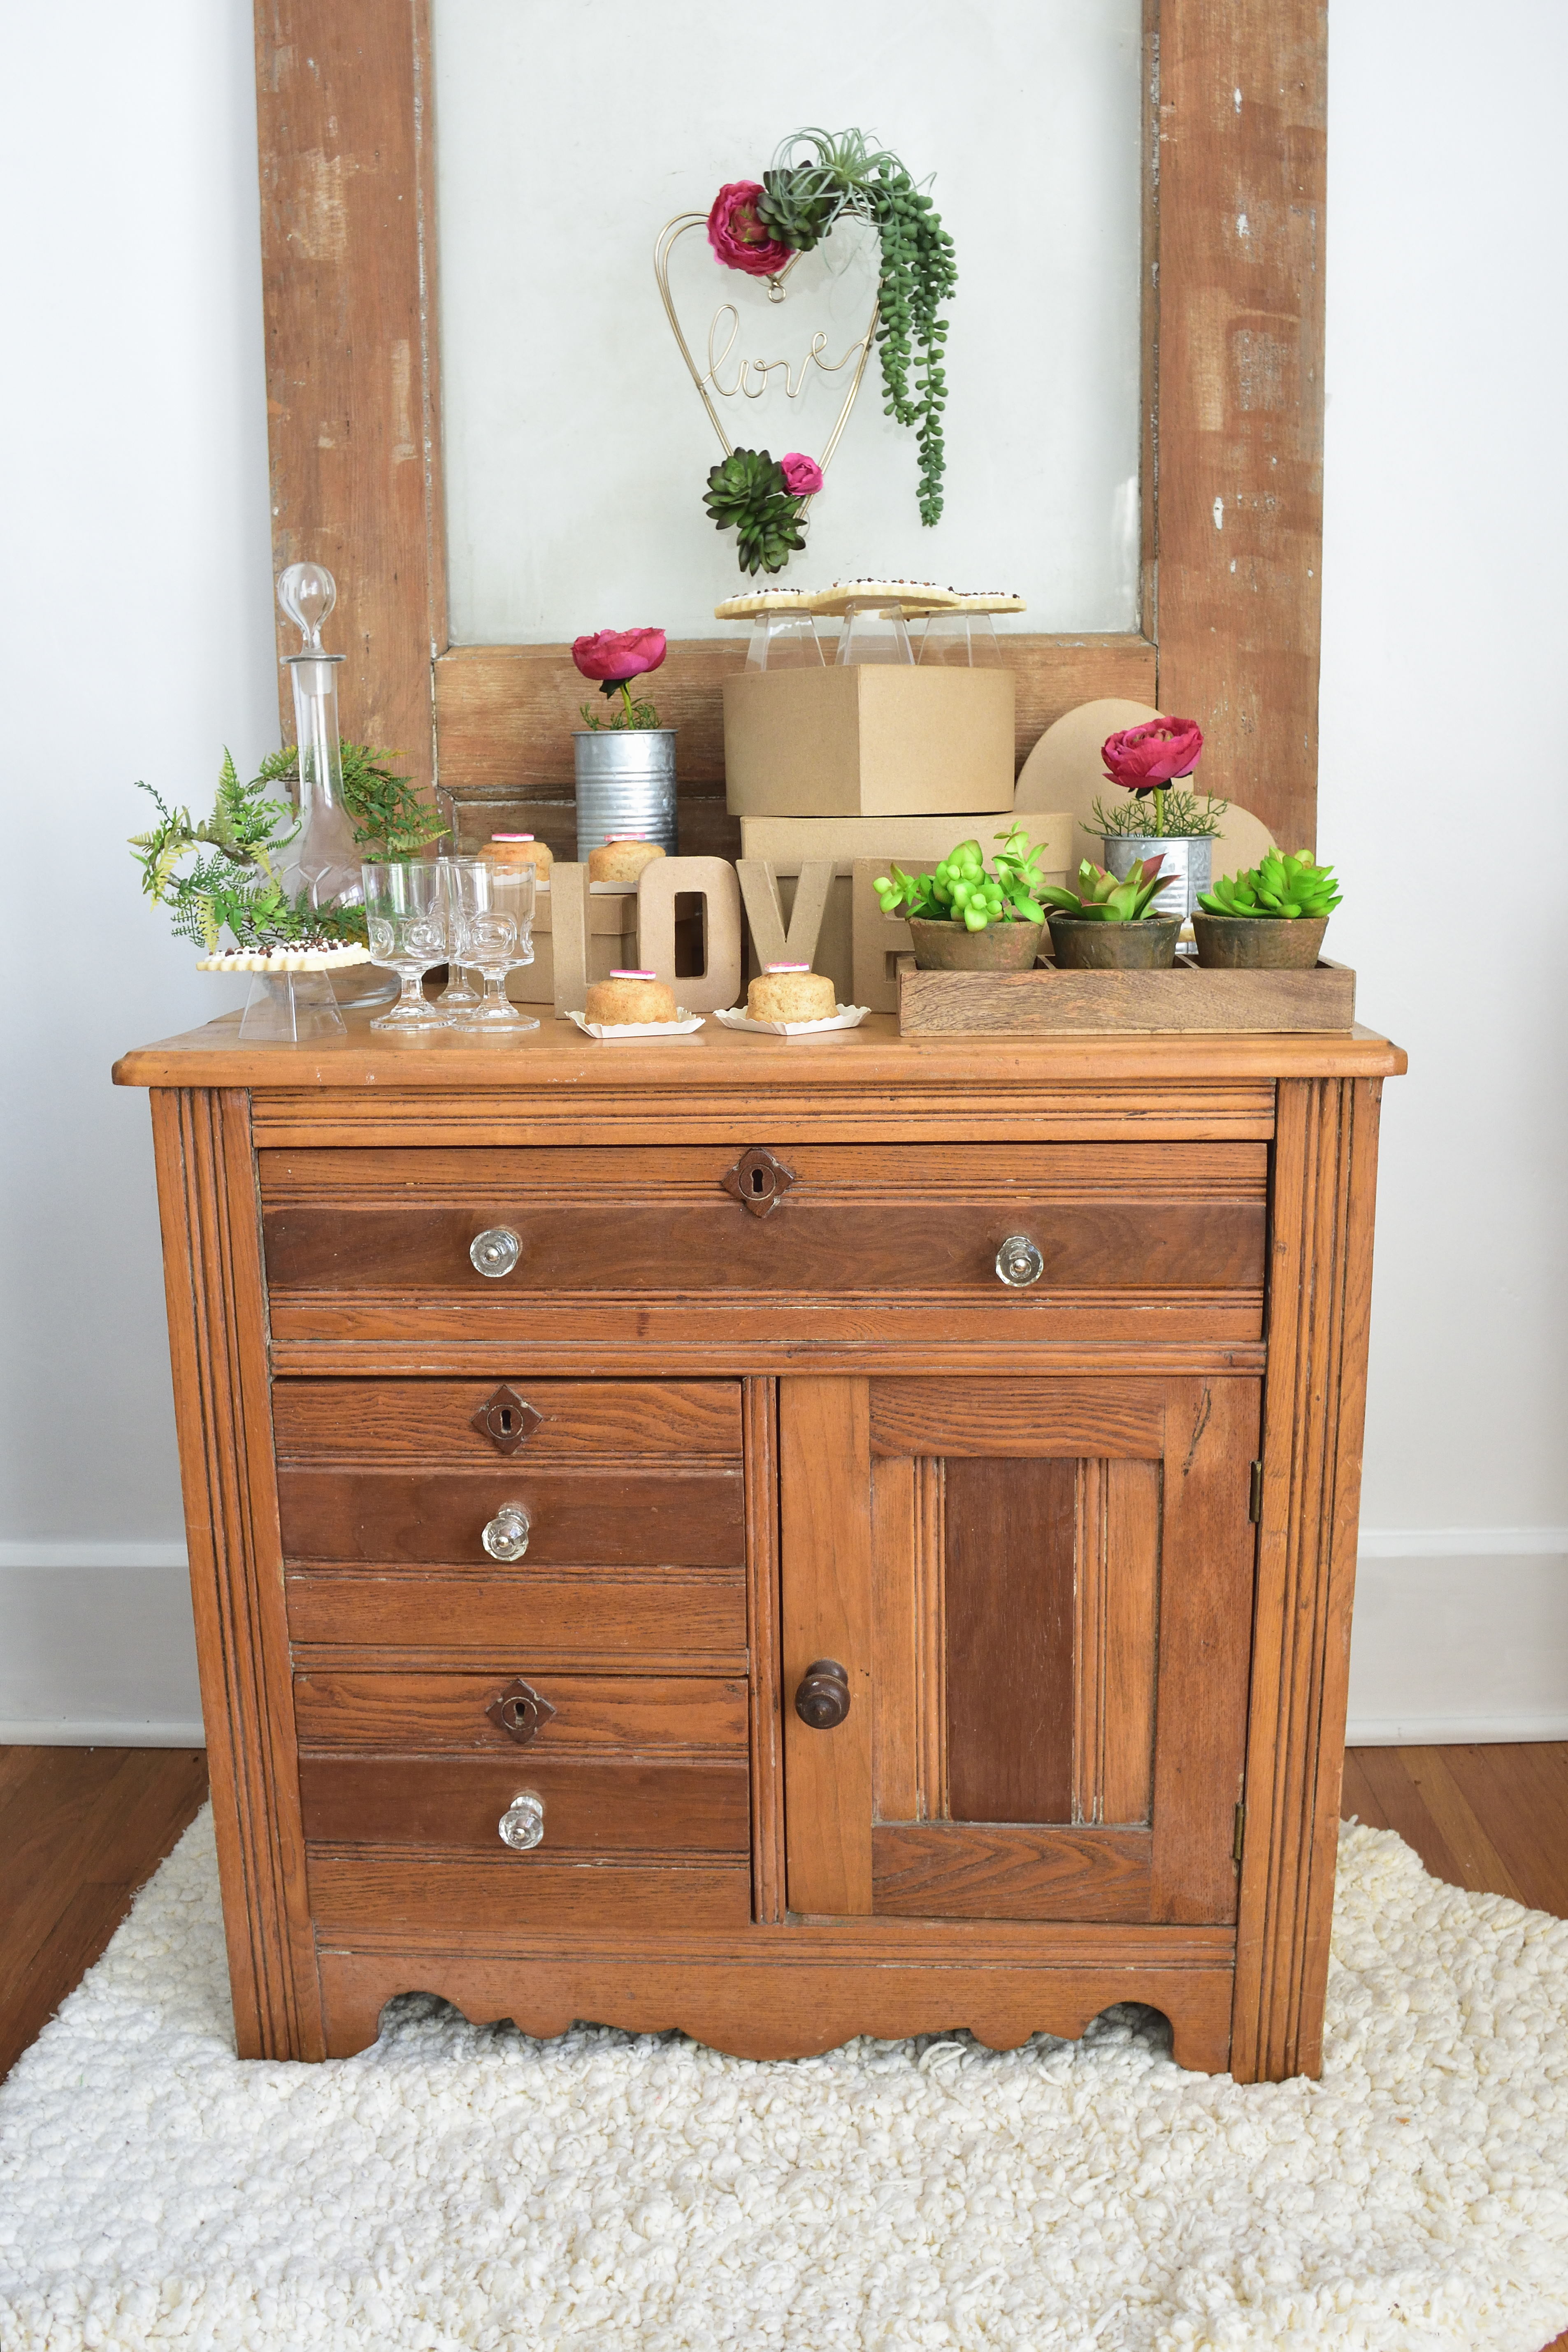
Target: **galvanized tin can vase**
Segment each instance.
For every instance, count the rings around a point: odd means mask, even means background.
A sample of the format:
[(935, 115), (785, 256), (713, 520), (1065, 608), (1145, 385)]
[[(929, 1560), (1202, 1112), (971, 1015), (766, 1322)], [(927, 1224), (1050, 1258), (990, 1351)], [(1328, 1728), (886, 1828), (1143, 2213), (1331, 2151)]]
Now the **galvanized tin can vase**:
[(1168, 837), (1125, 835), (1103, 835), (1106, 869), (1119, 879), (1126, 878), (1134, 865), (1156, 854), (1163, 856), (1165, 880), (1154, 905), (1161, 916), (1175, 916), (1184, 920), (1195, 911), (1199, 893), (1212, 887), (1213, 837)]
[(614, 838), (635, 835), (658, 845), (670, 856), (678, 854), (675, 729), (574, 730), (577, 859), (585, 863), (591, 850)]

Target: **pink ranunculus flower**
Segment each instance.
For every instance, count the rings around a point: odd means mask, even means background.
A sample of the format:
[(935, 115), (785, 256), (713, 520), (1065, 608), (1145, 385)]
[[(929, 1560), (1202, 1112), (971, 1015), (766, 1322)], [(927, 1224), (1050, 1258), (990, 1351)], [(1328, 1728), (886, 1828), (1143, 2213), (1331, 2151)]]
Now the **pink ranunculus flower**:
[(571, 650), (575, 667), (587, 678), (616, 684), (660, 667), (667, 656), (666, 632), (654, 627), (624, 631), (605, 630), (574, 640)]
[(1142, 794), (1191, 773), (1203, 749), (1203, 734), (1194, 719), (1164, 716), (1109, 736), (1101, 747), (1108, 779), (1131, 792)]
[(814, 495), (822, 489), (824, 478), (820, 466), (810, 457), (798, 451), (783, 455), (779, 461), (787, 491), (793, 497)]
[(764, 194), (761, 183), (742, 182), (722, 185), (708, 218), (708, 238), (720, 263), (752, 275), (774, 276), (794, 257), (792, 248), (772, 238), (756, 214), (756, 202)]

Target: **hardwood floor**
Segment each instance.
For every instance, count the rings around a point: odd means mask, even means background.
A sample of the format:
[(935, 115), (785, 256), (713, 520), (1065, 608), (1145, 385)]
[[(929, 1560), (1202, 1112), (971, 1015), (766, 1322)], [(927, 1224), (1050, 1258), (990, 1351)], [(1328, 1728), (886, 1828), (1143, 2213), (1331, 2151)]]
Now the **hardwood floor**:
[(0, 2079), (101, 1952), (142, 1884), (153, 1874), (199, 1809), (206, 1794), (205, 1751), (49, 1747), (0, 1747)]
[[(136, 1892), (174, 1846), (207, 1793), (204, 1751), (0, 1747), (0, 2078), (104, 1948)], [(1342, 1812), (1399, 1832), (1435, 1874), (1474, 1891), (1494, 1892), (1561, 1916), (1568, 1916), (1568, 1742), (1527, 1745), (1352, 1749), (1346, 1755)], [(1568, 2352), (1568, 2334), (1545, 2351)]]

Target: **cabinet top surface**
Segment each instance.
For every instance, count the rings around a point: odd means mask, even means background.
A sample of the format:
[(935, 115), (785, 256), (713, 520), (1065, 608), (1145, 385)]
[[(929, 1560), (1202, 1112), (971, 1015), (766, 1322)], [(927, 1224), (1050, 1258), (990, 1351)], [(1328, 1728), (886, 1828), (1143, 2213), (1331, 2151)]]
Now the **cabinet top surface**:
[(545, 1012), (540, 1029), (516, 1037), (470, 1037), (454, 1030), (391, 1040), (371, 1034), (365, 1013), (348, 1013), (345, 1035), (308, 1044), (241, 1044), (237, 1013), (193, 1031), (127, 1053), (114, 1066), (114, 1082), (132, 1087), (268, 1089), (429, 1088), (442, 1092), (571, 1089), (679, 1092), (684, 1086), (895, 1087), (953, 1087), (982, 1095), (989, 1087), (1112, 1081), (1191, 1082), (1308, 1077), (1372, 1078), (1404, 1074), (1405, 1051), (1365, 1026), (1333, 1032), (1274, 1033), (900, 1036), (895, 1016), (870, 1014), (856, 1030), (786, 1039), (729, 1030), (712, 1020), (687, 1037), (604, 1045)]

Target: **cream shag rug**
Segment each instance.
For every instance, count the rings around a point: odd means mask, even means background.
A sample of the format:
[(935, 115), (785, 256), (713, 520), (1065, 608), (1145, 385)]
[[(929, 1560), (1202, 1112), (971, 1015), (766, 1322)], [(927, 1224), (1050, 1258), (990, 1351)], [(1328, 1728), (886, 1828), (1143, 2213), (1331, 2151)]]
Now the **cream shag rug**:
[(551, 2042), (470, 2024), (428, 1997), (397, 2002), (375, 2049), (346, 2063), (239, 2064), (233, 2056), (210, 1824), (204, 1816), (152, 1883), (109, 1949), (0, 2093), (0, 2343), (6, 2350), (411, 2351), (566, 2347), (620, 2352), (744, 2347), (1148, 2352), (1317, 2345), (1417, 2352), (1537, 2352), (1568, 2319), (1568, 1924), (1436, 1883), (1392, 1832), (1343, 1832), (1325, 2079), (1250, 2088), (1178, 2071), (1149, 2011), (1113, 2011), (1079, 2045), (1040, 2037), (1016, 2053), (989, 2053), (962, 2035), (850, 2047), (796, 2064), (735, 2062), (684, 2040), (582, 2027)]

